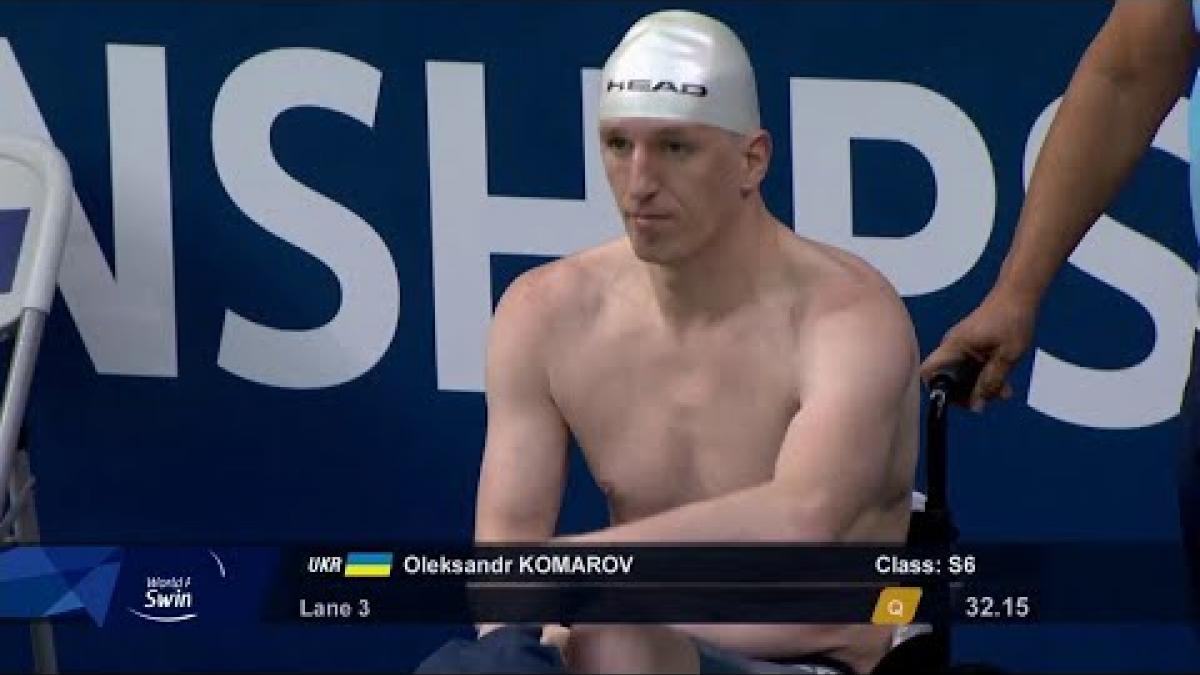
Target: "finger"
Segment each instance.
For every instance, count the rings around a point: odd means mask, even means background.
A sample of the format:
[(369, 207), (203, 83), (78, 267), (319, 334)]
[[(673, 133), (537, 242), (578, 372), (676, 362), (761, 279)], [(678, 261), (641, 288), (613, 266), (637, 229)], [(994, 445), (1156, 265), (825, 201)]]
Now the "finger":
[(971, 409), (976, 412), (980, 412), (985, 403), (999, 396), (1007, 385), (1006, 378), (1011, 366), (1011, 361), (1001, 356), (993, 356), (984, 366), (977, 380), (971, 396)]
[(936, 373), (946, 367), (961, 362), (968, 353), (954, 338), (947, 338), (939, 347), (927, 357), (921, 366), (920, 373), (922, 380), (927, 384)]

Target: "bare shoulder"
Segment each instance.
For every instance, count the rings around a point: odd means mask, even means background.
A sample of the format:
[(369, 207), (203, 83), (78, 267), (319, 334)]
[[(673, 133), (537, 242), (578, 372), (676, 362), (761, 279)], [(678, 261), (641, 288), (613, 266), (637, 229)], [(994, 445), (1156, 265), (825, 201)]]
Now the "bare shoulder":
[(869, 263), (857, 255), (836, 247), (796, 236), (792, 238), (791, 252), (797, 268), (804, 270), (805, 286), (810, 290), (808, 304), (813, 320), (844, 313), (865, 314), (879, 313), (880, 320), (900, 320), (911, 328), (911, 322), (904, 303), (888, 279)]
[(868, 262), (848, 251), (796, 236), (788, 244), (804, 295), (803, 308), (794, 327), (805, 345), (811, 348), (803, 351), (825, 355), (833, 350), (865, 356), (869, 353), (893, 361), (905, 369), (915, 369), (919, 361), (919, 352), (914, 328), (906, 306), (890, 282)]
[(511, 282), (503, 294), (496, 309), (496, 321), (508, 323), (517, 322), (544, 330), (552, 330), (566, 323), (574, 323), (594, 312), (597, 305), (604, 297), (604, 290), (621, 262), (620, 242), (610, 242), (532, 268), (524, 272)]
[(496, 308), (487, 339), (486, 382), (490, 405), (502, 400), (523, 396), (545, 401), (548, 369), (561, 346), (572, 344), (573, 331), (594, 311), (590, 309), (602, 295), (601, 284), (604, 260), (596, 260), (597, 252), (587, 251), (526, 270), (506, 288)]

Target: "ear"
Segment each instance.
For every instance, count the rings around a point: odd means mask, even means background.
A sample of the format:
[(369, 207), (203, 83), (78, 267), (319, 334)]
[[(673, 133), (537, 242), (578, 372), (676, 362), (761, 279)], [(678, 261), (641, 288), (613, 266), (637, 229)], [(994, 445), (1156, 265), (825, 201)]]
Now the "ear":
[(758, 189), (766, 174), (772, 152), (772, 142), (769, 132), (761, 129), (744, 137), (742, 141), (742, 153), (745, 169), (743, 182), (741, 186), (743, 193), (748, 194)]

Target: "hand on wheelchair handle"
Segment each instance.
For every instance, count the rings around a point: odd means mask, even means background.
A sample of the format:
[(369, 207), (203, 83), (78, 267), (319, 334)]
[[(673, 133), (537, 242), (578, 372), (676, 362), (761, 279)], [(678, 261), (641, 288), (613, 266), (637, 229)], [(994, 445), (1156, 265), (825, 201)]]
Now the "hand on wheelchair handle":
[(969, 360), (977, 363), (978, 377), (969, 393), (957, 390), (949, 392), (951, 401), (980, 413), (986, 403), (996, 398), (1009, 399), (1014, 391), (1006, 380), (1013, 366), (1029, 348), (1032, 338), (1036, 308), (1002, 295), (992, 294), (974, 311), (947, 332), (940, 346), (926, 359), (921, 368), (922, 379), (931, 387), (935, 376)]

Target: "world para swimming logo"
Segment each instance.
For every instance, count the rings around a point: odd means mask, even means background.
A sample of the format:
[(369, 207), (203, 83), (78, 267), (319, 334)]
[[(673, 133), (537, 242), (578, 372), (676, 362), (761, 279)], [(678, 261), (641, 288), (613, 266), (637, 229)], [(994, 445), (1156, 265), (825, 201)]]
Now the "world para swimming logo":
[(139, 586), (140, 592), (136, 604), (125, 607), (129, 613), (145, 621), (169, 624), (193, 620), (199, 617), (204, 597), (227, 578), (227, 571), (223, 560), (211, 549), (205, 549), (202, 556), (199, 552), (164, 551), (140, 562), (143, 572), (137, 576), (144, 580), (144, 586)]

